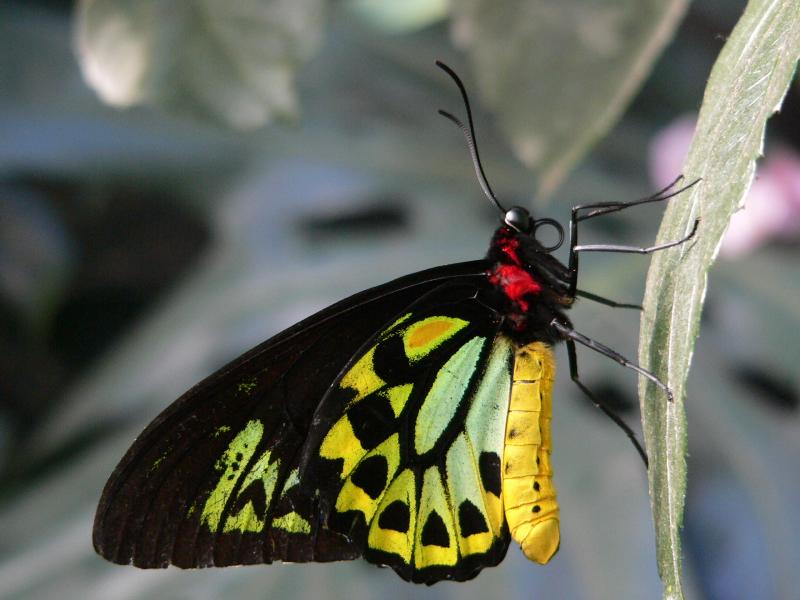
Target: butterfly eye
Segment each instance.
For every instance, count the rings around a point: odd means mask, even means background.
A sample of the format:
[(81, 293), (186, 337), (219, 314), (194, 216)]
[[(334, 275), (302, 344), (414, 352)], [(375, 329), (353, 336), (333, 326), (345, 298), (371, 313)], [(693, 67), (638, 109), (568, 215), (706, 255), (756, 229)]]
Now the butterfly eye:
[(532, 221), (529, 212), (524, 208), (518, 206), (514, 206), (507, 210), (504, 217), (504, 220), (507, 225), (522, 233), (530, 233)]
[(535, 237), (538, 229), (544, 225), (550, 225), (555, 229), (558, 235), (558, 239), (557, 242), (549, 246), (542, 245), (545, 252), (551, 252), (560, 248), (563, 243), (565, 238), (565, 234), (563, 226), (556, 220), (548, 218), (542, 218), (534, 221), (532, 228), (532, 233)]

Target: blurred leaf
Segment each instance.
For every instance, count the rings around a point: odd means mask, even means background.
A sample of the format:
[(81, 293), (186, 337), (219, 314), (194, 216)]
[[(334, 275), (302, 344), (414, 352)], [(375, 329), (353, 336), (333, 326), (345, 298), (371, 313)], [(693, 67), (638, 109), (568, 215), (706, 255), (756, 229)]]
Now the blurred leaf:
[(297, 111), (294, 85), (294, 72), (298, 64), (311, 56), (320, 44), (323, 22), (323, 0), (244, 0), (237, 2), (206, 2), (199, 0), (178, 3), (161, 0), (81, 0), (77, 12), (77, 50), (84, 76), (105, 102), (120, 107), (147, 104), (168, 110), (222, 121), (237, 128), (247, 129), (261, 126), (276, 116), (293, 116)]
[(374, 27), (385, 32), (395, 34), (412, 32), (431, 25), (441, 20), (448, 15), (449, 0), (407, 0), (400, 2), (393, 0), (347, 0), (347, 7), (365, 21)]
[(75, 265), (74, 247), (68, 233), (49, 206), (43, 194), (22, 183), (13, 182), (9, 184), (0, 183), (0, 300), (13, 305), (17, 314), (23, 316), (28, 326), (41, 333), (53, 308), (62, 298)]
[(553, 191), (592, 144), (612, 127), (648, 73), (661, 50), (670, 39), (687, 5), (687, 0), (570, 0), (563, 2), (508, 0), (470, 0), (454, 3), (453, 37), (470, 55), (484, 101), (496, 112), (500, 126), (512, 143), (518, 157), (540, 175), (539, 191), (545, 195)]
[(779, 106), (790, 82), (800, 51), (800, 5), (794, 0), (752, 0), (722, 51), (709, 80), (692, 145), (683, 171), (688, 181), (702, 176), (702, 182), (670, 204), (659, 231), (658, 242), (682, 238), (690, 231), (696, 218), (703, 218), (694, 241), (656, 255), (649, 270), (642, 322), (639, 358), (642, 365), (658, 374), (675, 391), (675, 403), (666, 404), (663, 392), (640, 379), (640, 391), (645, 437), (651, 460), (649, 478), (656, 530), (659, 570), (665, 585), (665, 598), (682, 598), (680, 528), (682, 523), (686, 481), (686, 428), (683, 397), (707, 286), (707, 273), (715, 258), (730, 217), (740, 207), (754, 175), (756, 158), (762, 153), (765, 122)]

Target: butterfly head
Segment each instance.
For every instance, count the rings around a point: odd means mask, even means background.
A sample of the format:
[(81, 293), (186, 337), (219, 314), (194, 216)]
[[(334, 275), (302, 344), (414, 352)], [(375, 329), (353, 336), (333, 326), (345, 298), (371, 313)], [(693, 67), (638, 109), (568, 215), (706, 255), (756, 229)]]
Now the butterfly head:
[[(540, 252), (550, 253), (556, 250), (562, 246), (565, 238), (564, 228), (558, 221), (548, 218), (534, 219), (526, 208), (517, 206), (513, 206), (505, 212), (503, 219), (506, 226), (518, 233), (528, 238), (533, 244), (536, 250)], [(554, 243), (547, 245), (537, 238), (537, 233), (542, 226), (549, 226), (555, 229), (558, 238)]]

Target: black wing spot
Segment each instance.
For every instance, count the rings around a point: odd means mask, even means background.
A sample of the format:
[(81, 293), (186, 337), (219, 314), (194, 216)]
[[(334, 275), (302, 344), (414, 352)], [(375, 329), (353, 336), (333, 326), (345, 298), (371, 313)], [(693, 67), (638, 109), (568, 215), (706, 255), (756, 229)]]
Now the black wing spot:
[(537, 513), (541, 511), (541, 507), (538, 505), (534, 505), (532, 509), (533, 514), (534, 513)]
[(386, 487), (388, 474), (388, 464), (386, 458), (380, 455), (375, 455), (364, 460), (358, 465), (351, 477), (352, 483), (362, 489), (368, 496), (374, 500), (378, 498)]
[(482, 452), (479, 458), (479, 468), (481, 480), (485, 490), (490, 492), (499, 497), (501, 493), (500, 458), (496, 453), (490, 452)]
[(483, 533), (489, 531), (485, 518), (477, 507), (469, 500), (464, 500), (459, 507), (459, 521), (462, 536), (467, 537), (474, 534)]
[(538, 492), (539, 490), (540, 492), (540, 486), (539, 482), (534, 481), (533, 485), (533, 489)]
[(394, 412), (388, 399), (377, 396), (371, 396), (353, 405), (347, 414), (356, 437), (365, 449), (372, 449), (385, 440), (393, 432), (395, 420)]
[(384, 509), (379, 518), (378, 524), (380, 528), (387, 530), (391, 530), (403, 533), (407, 533), (409, 528), (410, 520), (410, 512), (407, 504), (399, 500), (395, 500)]
[(429, 546), (433, 545), (443, 547), (450, 547), (450, 540), (448, 532), (444, 522), (441, 516), (436, 511), (432, 511), (429, 515), (423, 528), (421, 538), (421, 543), (425, 546)]

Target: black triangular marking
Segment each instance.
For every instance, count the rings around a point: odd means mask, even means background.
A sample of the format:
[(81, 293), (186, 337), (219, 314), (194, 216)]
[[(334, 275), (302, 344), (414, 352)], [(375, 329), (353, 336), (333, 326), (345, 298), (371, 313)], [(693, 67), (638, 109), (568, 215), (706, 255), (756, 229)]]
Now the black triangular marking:
[(478, 508), (469, 500), (465, 500), (460, 504), (458, 512), (461, 534), (464, 538), (474, 534), (483, 533), (489, 531), (485, 518)]
[(372, 449), (385, 440), (392, 433), (396, 418), (389, 399), (374, 395), (357, 403), (349, 409), (347, 416), (353, 429), (354, 434), (365, 449)]
[(423, 528), (421, 538), (421, 543), (425, 546), (434, 545), (444, 547), (450, 547), (450, 540), (448, 532), (444, 522), (441, 516), (436, 511), (432, 511), (429, 515)]
[(383, 529), (396, 531), (402, 533), (407, 533), (409, 528), (410, 520), (410, 514), (408, 505), (400, 500), (395, 500), (385, 508), (380, 515), (378, 523), (379, 527)]
[(386, 487), (388, 474), (388, 464), (386, 458), (380, 455), (374, 455), (362, 461), (357, 467), (351, 477), (352, 483), (362, 489), (368, 496), (374, 500), (378, 498)]

